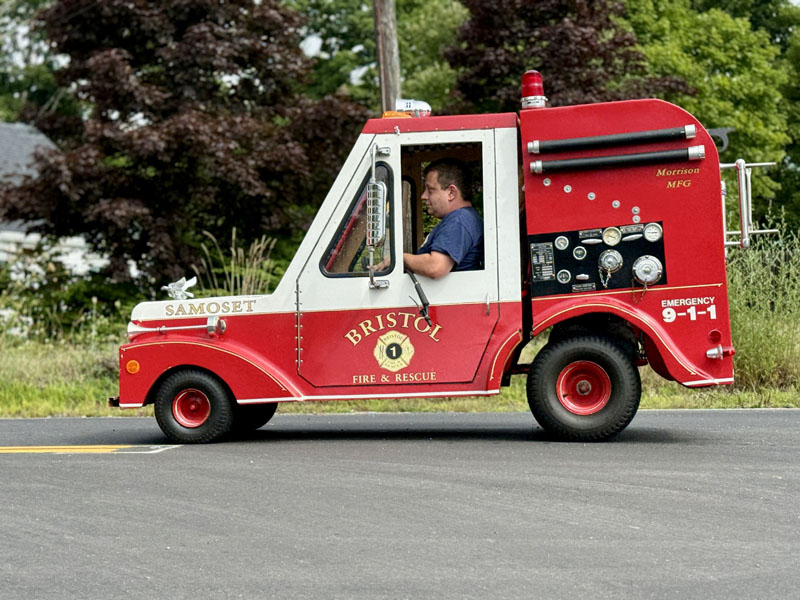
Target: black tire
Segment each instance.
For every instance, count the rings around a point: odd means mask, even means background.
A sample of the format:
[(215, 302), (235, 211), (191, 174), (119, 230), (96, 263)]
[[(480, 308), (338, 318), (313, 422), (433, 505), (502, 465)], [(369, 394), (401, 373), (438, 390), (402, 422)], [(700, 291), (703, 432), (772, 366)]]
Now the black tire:
[(528, 377), (527, 392), (530, 408), (537, 422), (549, 433), (561, 439), (573, 441), (603, 441), (613, 437), (626, 428), (636, 414), (641, 396), (641, 383), (639, 373), (629, 352), (614, 340), (594, 335), (581, 335), (561, 339), (544, 347), (535, 358)]
[(237, 405), (234, 411), (235, 412), (233, 428), (233, 431), (237, 433), (245, 433), (257, 430), (269, 422), (274, 415), (278, 405), (277, 403), (270, 403), (266, 404), (244, 405)]
[(207, 372), (195, 369), (183, 369), (168, 376), (159, 387), (155, 397), (155, 416), (160, 427), (166, 436), (172, 440), (183, 444), (212, 442), (221, 439), (231, 431), (234, 419), (232, 399), (228, 390), (220, 380)]

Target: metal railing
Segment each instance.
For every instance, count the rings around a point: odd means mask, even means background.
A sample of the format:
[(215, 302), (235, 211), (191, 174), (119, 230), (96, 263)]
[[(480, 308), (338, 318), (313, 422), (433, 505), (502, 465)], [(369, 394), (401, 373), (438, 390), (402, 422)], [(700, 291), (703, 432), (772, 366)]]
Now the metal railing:
[[(754, 229), (752, 211), (752, 188), (751, 184), (752, 168), (774, 166), (776, 162), (748, 163), (743, 159), (739, 159), (732, 163), (721, 163), (719, 168), (724, 169), (734, 168), (737, 172), (737, 184), (739, 201), (740, 227), (739, 231), (728, 231), (725, 223), (725, 247), (738, 246), (744, 248), (750, 248), (751, 236), (758, 234), (779, 233), (778, 229)], [(725, 187), (723, 181), (723, 214), (725, 214)], [(729, 236), (739, 236), (739, 240), (728, 240)]]

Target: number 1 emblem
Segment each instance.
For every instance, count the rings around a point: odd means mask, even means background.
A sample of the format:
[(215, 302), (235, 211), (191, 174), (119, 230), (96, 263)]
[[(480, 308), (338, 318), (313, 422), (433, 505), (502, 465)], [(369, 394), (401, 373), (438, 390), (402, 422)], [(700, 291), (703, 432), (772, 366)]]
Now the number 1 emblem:
[(408, 366), (414, 354), (414, 348), (409, 339), (408, 336), (397, 331), (389, 331), (379, 338), (374, 350), (374, 355), (380, 367), (393, 372), (396, 372)]

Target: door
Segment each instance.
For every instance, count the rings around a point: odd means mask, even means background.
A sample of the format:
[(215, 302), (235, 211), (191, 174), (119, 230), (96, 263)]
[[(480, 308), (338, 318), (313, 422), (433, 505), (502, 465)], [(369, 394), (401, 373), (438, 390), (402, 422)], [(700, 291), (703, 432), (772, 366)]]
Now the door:
[[(374, 261), (388, 265), (375, 278), (386, 287), (370, 288), (365, 241), (365, 207), (366, 185), (372, 170), (372, 158), (367, 151), (297, 280), (298, 302), (299, 374), (313, 386), (388, 386), (395, 385), (444, 386), (474, 381), (477, 369), (499, 317), (496, 194), (494, 159), (494, 138), (492, 130), (475, 131), (427, 132), (375, 136), (374, 143), (380, 150), (375, 161), (375, 177), (387, 184), (387, 234), (384, 246), (376, 251)], [(467, 162), (479, 178), (473, 203), (484, 218), (484, 252), (483, 269), (450, 273), (437, 280), (417, 276), (429, 303), (430, 324), (419, 312), (420, 300), (411, 278), (403, 271), (402, 250), (421, 245), (427, 228), (433, 225), (420, 210), (421, 176), (425, 164), (442, 156), (454, 156)]]

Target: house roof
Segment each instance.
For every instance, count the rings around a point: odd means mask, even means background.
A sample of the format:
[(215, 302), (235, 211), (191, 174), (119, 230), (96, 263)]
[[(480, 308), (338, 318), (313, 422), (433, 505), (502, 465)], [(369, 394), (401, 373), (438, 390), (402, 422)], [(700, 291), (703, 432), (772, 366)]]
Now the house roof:
[(56, 148), (52, 141), (34, 127), (21, 123), (0, 123), (0, 179), (8, 181), (7, 176), (11, 176), (11, 182), (18, 181), (22, 175), (35, 173), (35, 169), (31, 166), (35, 150), (41, 146), (48, 148)]
[[(32, 165), (34, 153), (38, 147), (56, 148), (52, 141), (34, 127), (21, 123), (0, 123), (0, 182), (18, 183), (24, 175), (35, 174), (35, 170)], [(24, 226), (22, 222), (0, 223), (0, 230), (24, 231)]]

